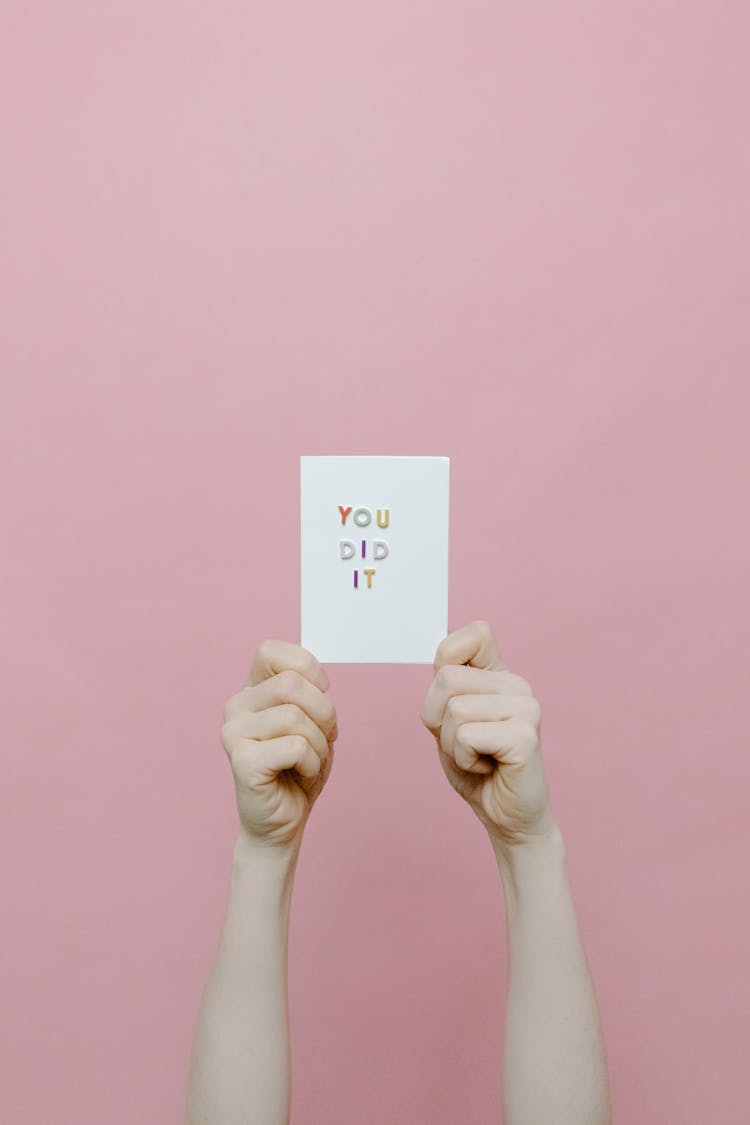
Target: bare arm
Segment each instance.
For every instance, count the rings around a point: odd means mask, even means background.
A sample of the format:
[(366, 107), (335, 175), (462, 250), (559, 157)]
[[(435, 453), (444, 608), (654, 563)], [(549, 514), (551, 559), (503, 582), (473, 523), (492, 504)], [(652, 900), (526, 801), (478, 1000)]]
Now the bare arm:
[(338, 729), (326, 674), (313, 655), (294, 643), (271, 640), (260, 644), (247, 685), (226, 703), (222, 740), (233, 769), (240, 823), (235, 845), (226, 915), (218, 951), (204, 991), (193, 1042), (188, 1079), (186, 1125), (288, 1125), (291, 1093), (287, 976), (288, 929), (294, 877), (303, 831), (312, 807), (330, 774)]
[(568, 880), (563, 839), (551, 810), (540, 744), (541, 709), (526, 681), (506, 668), (487, 622), (477, 621), (448, 635), (437, 648), (434, 677), (421, 710), (422, 721), (436, 738), (441, 764), (451, 784), (472, 808), (489, 833), (504, 887), (508, 935), (508, 995), (503, 1092), (506, 1125), (609, 1125), (610, 1116), (605, 1053), (594, 990), (584, 954)]
[(296, 855), (280, 853), (252, 842), (242, 833), (235, 844), (226, 917), (215, 962), (205, 989), (193, 1044), (188, 1093), (188, 1125), (286, 1125), (289, 1116), (291, 1074), (287, 998), (287, 968), (288, 928)]
[(565, 849), (561, 833), (556, 827), (549, 835), (508, 850), (495, 842), (495, 853), (504, 885), (508, 938), (508, 984), (503, 1087), (505, 1125), (607, 1125), (610, 1121), (604, 1047), (594, 990), (583, 949), (567, 875)]

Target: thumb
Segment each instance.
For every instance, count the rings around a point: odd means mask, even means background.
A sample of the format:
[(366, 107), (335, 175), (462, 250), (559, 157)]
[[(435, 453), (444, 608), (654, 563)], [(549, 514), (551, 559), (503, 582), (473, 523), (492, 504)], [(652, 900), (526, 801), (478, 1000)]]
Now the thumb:
[(484, 620), (476, 620), (448, 634), (440, 643), (437, 649), (434, 664), (435, 671), (447, 664), (466, 664), (478, 668), (496, 670), (508, 670), (500, 653), (488, 622)]
[(273, 738), (265, 739), (258, 743), (254, 756), (254, 767), (266, 783), (272, 782), (284, 770), (292, 769), (298, 774), (302, 788), (307, 788), (314, 783), (321, 769), (321, 761), (306, 738), (300, 735), (285, 735)]

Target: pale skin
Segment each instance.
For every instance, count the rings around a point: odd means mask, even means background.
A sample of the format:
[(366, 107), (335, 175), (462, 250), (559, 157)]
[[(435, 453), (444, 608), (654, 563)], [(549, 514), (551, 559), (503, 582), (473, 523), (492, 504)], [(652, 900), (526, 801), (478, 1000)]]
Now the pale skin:
[[(594, 988), (582, 944), (570, 888), (563, 836), (552, 811), (540, 740), (541, 709), (528, 682), (505, 666), (488, 622), (477, 620), (448, 634), (436, 649), (433, 677), (420, 709), (420, 719), (432, 736), (446, 778), (483, 824), (496, 860), (506, 904), (508, 986), (501, 1095), (504, 1125), (611, 1125), (606, 1058)], [(266, 639), (256, 651), (247, 685), (227, 701), (221, 739), (233, 771), (239, 816), (226, 916), (219, 946), (203, 996), (194, 1037), (187, 1091), (186, 1125), (289, 1125), (291, 1082), (287, 979), (288, 925), (297, 858), (307, 819), (331, 772), (338, 729), (328, 675), (313, 653), (292, 642)]]

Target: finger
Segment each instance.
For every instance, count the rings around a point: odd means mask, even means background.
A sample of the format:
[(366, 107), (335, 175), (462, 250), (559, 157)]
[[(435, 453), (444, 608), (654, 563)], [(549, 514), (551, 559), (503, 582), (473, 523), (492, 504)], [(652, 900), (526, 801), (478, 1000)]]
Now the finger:
[(316, 686), (325, 692), (329, 689), (330, 683), (327, 673), (312, 652), (295, 643), (276, 639), (263, 640), (256, 651), (248, 681), (253, 686), (270, 676), (287, 668), (294, 669)]
[[(495, 722), (469, 722), (461, 724), (457, 727), (452, 746), (452, 755), (459, 768), (470, 769), (476, 758), (482, 754), (495, 759), (501, 765), (520, 765), (529, 759), (539, 746), (538, 734), (533, 725), (517, 720)], [(466, 766), (462, 765), (463, 761), (470, 764)]]
[(320, 776), (322, 780), (323, 786), (326, 783), (333, 767), (334, 753), (334, 746), (331, 744), (326, 760), (322, 764), (322, 771)]
[(438, 742), (439, 751), (458, 769), (464, 772), (480, 774), (489, 774), (495, 771), (496, 763), (487, 756), (482, 754), (476, 749), (455, 736), (450, 739), (444, 739), (441, 732)]
[(325, 735), (306, 713), (293, 703), (286, 703), (256, 712), (248, 712), (224, 724), (222, 735), (231, 745), (240, 740), (257, 740), (270, 739), (286, 735), (299, 735), (306, 738), (323, 762), (329, 754), (329, 744)]
[(490, 624), (483, 620), (478, 620), (448, 634), (438, 645), (434, 662), (435, 671), (446, 664), (469, 664), (476, 668), (501, 670), (507, 668), (497, 647)]
[(298, 776), (302, 787), (307, 790), (314, 784), (323, 767), (320, 759), (304, 736), (298, 735), (283, 735), (278, 737), (255, 742), (251, 741), (246, 743), (249, 753), (250, 766), (256, 784), (262, 785), (274, 782), (280, 773), (286, 770), (293, 770)]
[(471, 693), (514, 695), (532, 695), (531, 685), (521, 677), (507, 670), (500, 671), (475, 668), (467, 665), (443, 665), (436, 673), (428, 689), (420, 713), (420, 717), (424, 725), (434, 734), (439, 730), (448, 699), (455, 695)]
[(255, 712), (287, 702), (294, 703), (301, 708), (332, 742), (338, 735), (337, 718), (335, 708), (329, 695), (318, 688), (296, 670), (288, 668), (252, 686), (247, 685), (227, 701), (224, 711), (225, 720), (237, 718), (248, 712)]
[(495, 694), (464, 694), (453, 696), (447, 701), (440, 730), (440, 743), (447, 752), (453, 742), (458, 726), (466, 722), (511, 721), (515, 719), (524, 721), (534, 726), (538, 725), (541, 719), (541, 709), (534, 696), (522, 695), (518, 696)]

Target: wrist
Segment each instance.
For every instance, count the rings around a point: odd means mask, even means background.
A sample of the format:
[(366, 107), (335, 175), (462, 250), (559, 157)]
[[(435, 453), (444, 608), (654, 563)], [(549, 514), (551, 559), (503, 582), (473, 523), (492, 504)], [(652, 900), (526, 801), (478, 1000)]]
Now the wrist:
[(559, 826), (554, 820), (544, 831), (534, 835), (530, 835), (511, 843), (489, 833), (496, 860), (506, 889), (517, 888), (524, 883), (564, 869), (566, 860), (565, 842)]
[(226, 917), (221, 939), (222, 949), (251, 950), (256, 961), (272, 959), (286, 952), (296, 861), (296, 856), (260, 843), (241, 828), (234, 843)]
[(236, 837), (233, 850), (233, 868), (239, 877), (251, 877), (268, 884), (278, 884), (291, 887), (296, 869), (301, 839), (292, 844), (283, 846), (267, 844), (240, 828)]

